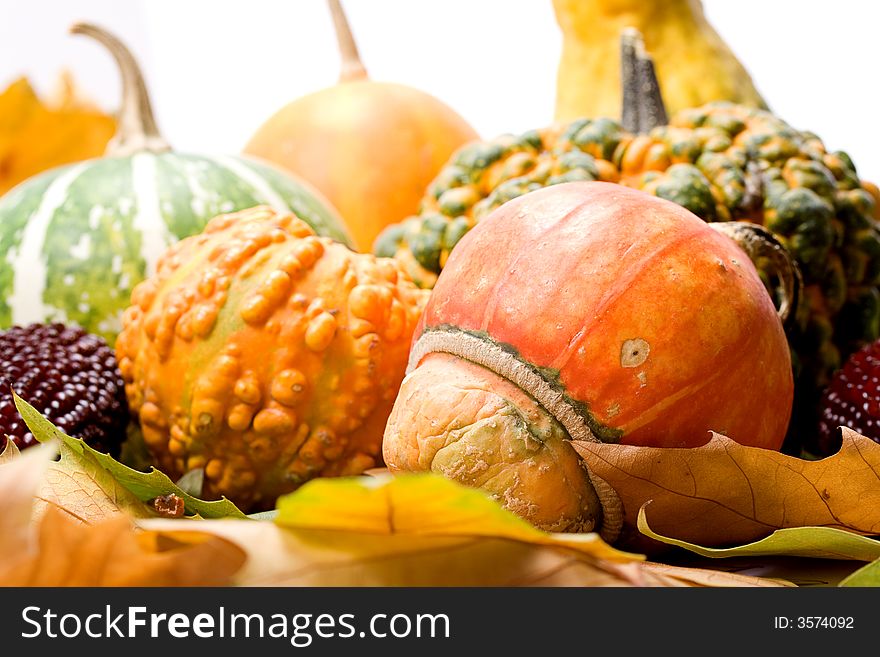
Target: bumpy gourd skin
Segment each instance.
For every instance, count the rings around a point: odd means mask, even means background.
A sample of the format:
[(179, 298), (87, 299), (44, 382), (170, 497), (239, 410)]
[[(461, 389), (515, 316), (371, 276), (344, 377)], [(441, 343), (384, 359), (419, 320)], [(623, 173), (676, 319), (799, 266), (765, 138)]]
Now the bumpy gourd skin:
[(377, 241), (376, 254), (397, 256), (420, 286), (432, 287), (450, 252), (463, 235), (494, 208), (511, 199), (541, 187), (576, 180), (600, 180), (626, 184), (682, 205), (707, 221), (746, 220), (767, 226), (790, 249), (802, 271), (807, 302), (803, 304), (789, 337), (797, 362), (799, 407), (814, 407), (818, 391), (851, 351), (880, 334), (880, 234), (872, 215), (876, 208), (870, 185), (861, 183), (849, 157), (843, 152), (829, 153), (816, 135), (795, 130), (769, 112), (726, 103), (713, 103), (681, 112), (666, 125), (641, 136), (630, 135), (611, 119), (583, 119), (516, 136), (507, 135), (490, 142), (476, 142), (461, 149), (433, 182), (423, 199), (419, 215), (387, 230)]
[(116, 347), (132, 413), (139, 418), (146, 443), (160, 468), (173, 477), (199, 467), (205, 470), (205, 496), (225, 495), (247, 510), (269, 507), (276, 498), (315, 476), (355, 474), (375, 465), (380, 452), (383, 429), (404, 373), (411, 335), (428, 294), (413, 284), (394, 261), (356, 253), (330, 239), (317, 237), (309, 226), (291, 214), (280, 215), (265, 207), (214, 218), (202, 234), (176, 243), (161, 260), (157, 274), (135, 288)]

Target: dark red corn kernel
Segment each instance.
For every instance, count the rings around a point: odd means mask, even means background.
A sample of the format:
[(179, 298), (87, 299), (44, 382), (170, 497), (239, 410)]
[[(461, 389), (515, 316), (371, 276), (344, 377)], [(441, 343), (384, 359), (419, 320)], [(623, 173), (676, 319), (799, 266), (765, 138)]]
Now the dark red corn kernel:
[(880, 443), (880, 339), (855, 352), (835, 375), (823, 394), (820, 405), (820, 421), (819, 428), (822, 444), (834, 452), (834, 446), (840, 443), (839, 427), (845, 426), (875, 441)]
[(0, 332), (0, 451), (4, 448), (9, 437), (21, 450), (37, 443), (15, 408), (11, 393), (12, 389), (69, 435), (83, 439), (95, 449), (117, 455), (126, 431), (129, 415), (123, 382), (111, 347), (101, 338), (87, 333), (81, 329), (56, 323), (18, 326)]

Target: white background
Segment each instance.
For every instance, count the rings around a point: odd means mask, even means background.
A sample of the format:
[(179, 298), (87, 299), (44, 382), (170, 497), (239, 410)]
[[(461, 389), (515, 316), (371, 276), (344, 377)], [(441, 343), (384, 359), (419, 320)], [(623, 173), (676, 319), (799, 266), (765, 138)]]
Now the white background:
[[(144, 67), (161, 131), (179, 151), (238, 152), (258, 125), (287, 101), (336, 82), (339, 62), (331, 22), (322, 0), (0, 0), (0, 87), (26, 73), (41, 91), (51, 90), (60, 68), (71, 68), (85, 93), (110, 110), (118, 103), (119, 83), (111, 58), (86, 37), (67, 35), (67, 27), (75, 20), (90, 20), (110, 29), (127, 42)], [(552, 120), (561, 39), (550, 0), (348, 0), (344, 3), (370, 77), (409, 84), (434, 94), (458, 110), (485, 137), (542, 126)], [(703, 0), (707, 17), (749, 70), (757, 86), (775, 112), (797, 128), (816, 132), (830, 150), (843, 149), (851, 155), (862, 177), (880, 182), (880, 140), (878, 136), (880, 84), (880, 2), (869, 0)]]

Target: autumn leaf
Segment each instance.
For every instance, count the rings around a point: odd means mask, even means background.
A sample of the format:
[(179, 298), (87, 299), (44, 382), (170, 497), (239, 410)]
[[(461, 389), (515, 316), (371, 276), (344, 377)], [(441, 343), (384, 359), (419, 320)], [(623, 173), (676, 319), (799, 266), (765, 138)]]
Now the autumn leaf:
[(710, 571), (758, 578), (763, 581), (768, 579), (787, 582), (798, 587), (834, 587), (865, 564), (859, 561), (800, 557), (776, 556), (734, 557), (721, 559), (701, 556), (681, 550), (664, 554), (663, 564), (684, 567), (687, 571), (703, 569)]
[(659, 535), (650, 528), (647, 518), (647, 512), (652, 506), (647, 502), (638, 513), (638, 528), (644, 534), (658, 541), (683, 548), (705, 557), (715, 558), (769, 556), (783, 556), (870, 561), (880, 558), (880, 541), (844, 530), (828, 527), (796, 527), (777, 530), (767, 537), (752, 543), (730, 548), (709, 548), (673, 538)]
[(175, 494), (184, 500), (186, 512), (191, 515), (196, 514), (203, 518), (246, 517), (232, 502), (225, 498), (215, 501), (204, 501), (190, 495), (163, 473), (153, 468), (147, 472), (138, 471), (118, 462), (109, 455), (95, 450), (81, 440), (67, 436), (25, 401), (13, 393), (16, 407), (35, 438), (41, 442), (56, 440), (62, 445), (61, 460), (48, 476), (43, 495), (48, 503), (55, 504), (84, 521), (91, 522), (104, 518), (121, 508), (139, 517), (146, 516), (143, 504), (163, 495)]
[(861, 568), (842, 580), (838, 585), (842, 587), (875, 587), (880, 586), (880, 558)]
[(5, 444), (2, 450), (0, 450), (0, 465), (7, 463), (18, 457), (20, 455), (20, 451), (15, 443), (10, 440), (6, 439)]
[(278, 499), (276, 523), (289, 528), (344, 530), (380, 534), (408, 534), (422, 536), (483, 536), (514, 539), (537, 544), (558, 545), (585, 552), (605, 559), (627, 561), (644, 557), (619, 551), (608, 545), (595, 533), (545, 533), (519, 517), (507, 511), (481, 491), (465, 487), (438, 475), (427, 473), (311, 480), (296, 492)]
[(0, 538), (3, 555), (25, 554), (31, 549), (33, 537), (32, 526), (32, 518), (34, 507), (34, 496), (42, 482), (44, 474), (51, 461), (57, 452), (57, 444), (51, 443), (30, 448), (24, 455), (20, 455), (12, 442), (7, 440), (7, 445), (0, 457), (0, 498), (4, 501), (0, 514)]
[(119, 513), (109, 520), (90, 525), (75, 520), (54, 506), (48, 506), (36, 524), (33, 518), (35, 495), (40, 488), (57, 452), (57, 443), (53, 442), (29, 448), (22, 454), (7, 446), (0, 457), (0, 497), (3, 501), (3, 511), (0, 515), (0, 547), (4, 556), (0, 563), (0, 586), (139, 586), (227, 584), (231, 575), (244, 563), (244, 553), (233, 544), (208, 534), (198, 534), (196, 524), (189, 524), (187, 532), (178, 532), (174, 538), (160, 540), (135, 530), (130, 516)]
[[(27, 512), (0, 516), (0, 537), (6, 555), (20, 556), (0, 565), (0, 585), (19, 586), (213, 585), (382, 586), (751, 586), (780, 584), (776, 581), (680, 568), (657, 568), (603, 543), (597, 536), (545, 534), (506, 511), (482, 493), (432, 475), (411, 475), (392, 480), (386, 476), (317, 480), (283, 499), (275, 523), (240, 520), (138, 519), (139, 531), (132, 530), (132, 518), (122, 512), (91, 525), (76, 522), (53, 505), (47, 508), (41, 523), (37, 552), (11, 550), (11, 539), (31, 524), (29, 512), (40, 477), (47, 468), (51, 452), (38, 463), (35, 458), (51, 446), (39, 446), (0, 466), (0, 492), (5, 485), (18, 489), (18, 506)], [(21, 464), (27, 464), (32, 487), (21, 486)]]
[(50, 168), (102, 155), (115, 130), (115, 120), (79, 98), (70, 75), (64, 74), (60, 80), (61, 89), (57, 99), (41, 100), (24, 77), (16, 80), (0, 93), (0, 195), (21, 181)]
[(127, 513), (136, 517), (154, 517), (155, 513), (102, 467), (91, 453), (84, 450), (79, 453), (63, 442), (60, 448), (60, 459), (51, 463), (37, 494), (36, 514), (41, 516), (47, 505), (56, 507), (82, 523), (95, 523), (121, 513)]
[(638, 544), (637, 520), (639, 509), (650, 500), (651, 527), (659, 534), (690, 543), (713, 547), (746, 543), (765, 537), (777, 529), (810, 526), (830, 527), (867, 535), (880, 533), (880, 445), (844, 428), (842, 446), (835, 455), (816, 461), (807, 461), (769, 450), (743, 446), (716, 433), (705, 447), (683, 449), (654, 448), (574, 441), (573, 445), (592, 471), (611, 485), (619, 494), (624, 506), (627, 531), (623, 544)]
[(11, 551), (4, 549), (6, 557), (0, 569), (0, 586), (216, 586), (229, 584), (231, 576), (244, 564), (246, 554), (234, 544), (215, 536), (194, 531), (178, 532), (160, 541), (155, 535), (139, 533), (128, 516), (120, 515), (95, 525), (83, 525), (51, 506), (41, 520), (36, 554), (10, 560)]
[[(247, 565), (234, 577), (235, 584), (251, 586), (638, 586), (779, 586), (779, 582), (722, 573), (713, 575), (686, 569), (657, 569), (641, 560), (643, 556), (623, 553), (603, 543), (597, 535), (552, 534), (540, 531), (498, 505), (484, 494), (431, 474), (345, 478), (314, 480), (281, 500), (275, 522), (245, 522), (234, 520), (206, 520), (198, 523), (199, 530), (216, 534), (236, 543), (248, 553)], [(138, 522), (146, 531), (171, 536), (192, 521), (147, 520)]]
[(663, 576), (683, 582), (690, 586), (721, 587), (789, 587), (795, 586), (792, 582), (777, 578), (768, 578), (744, 575), (706, 568), (685, 567), (652, 562), (646, 562), (643, 567), (656, 576)]
[[(504, 539), (481, 537), (449, 537), (369, 534), (360, 531), (287, 529), (273, 523), (232, 520), (198, 520), (199, 529), (231, 541), (246, 551), (248, 559), (244, 567), (234, 578), (234, 584), (245, 586), (612, 586), (641, 586), (664, 585), (645, 571), (623, 569), (620, 562), (608, 562), (580, 553)], [(173, 538), (182, 526), (196, 522), (188, 520), (145, 520), (138, 523), (146, 531)]]

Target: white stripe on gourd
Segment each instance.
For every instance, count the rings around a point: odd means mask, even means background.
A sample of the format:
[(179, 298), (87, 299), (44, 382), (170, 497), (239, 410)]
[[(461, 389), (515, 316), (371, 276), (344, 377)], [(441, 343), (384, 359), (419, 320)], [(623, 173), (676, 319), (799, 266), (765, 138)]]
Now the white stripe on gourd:
[(62, 173), (48, 187), (37, 210), (29, 219), (23, 230), (21, 239), (12, 262), (13, 278), (13, 289), (8, 302), (15, 314), (15, 321), (19, 323), (40, 322), (49, 317), (57, 317), (59, 321), (65, 321), (66, 317), (63, 311), (44, 304), (43, 300), (48, 270), (43, 249), (47, 232), (55, 214), (67, 198), (67, 191), (74, 181), (86, 168), (88, 164), (80, 164)]
[(157, 170), (156, 157), (151, 153), (138, 153), (131, 159), (136, 208), (132, 226), (141, 234), (141, 252), (146, 258), (146, 276), (151, 276), (155, 271), (157, 254), (161, 254), (175, 240), (168, 229), (161, 212), (159, 194), (157, 187)]
[(250, 184), (256, 191), (260, 198), (278, 212), (288, 212), (293, 211), (285, 200), (276, 192), (266, 180), (242, 161), (228, 156), (214, 156), (214, 161), (231, 172), (232, 174)]
[(200, 166), (189, 160), (173, 162), (172, 166), (180, 169), (182, 178), (186, 182), (190, 195), (189, 209), (194, 216), (204, 216), (207, 202), (211, 200), (208, 190), (203, 187), (199, 179), (200, 170), (208, 168), (211, 164), (206, 164), (204, 160), (199, 161)]

